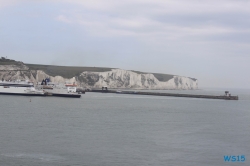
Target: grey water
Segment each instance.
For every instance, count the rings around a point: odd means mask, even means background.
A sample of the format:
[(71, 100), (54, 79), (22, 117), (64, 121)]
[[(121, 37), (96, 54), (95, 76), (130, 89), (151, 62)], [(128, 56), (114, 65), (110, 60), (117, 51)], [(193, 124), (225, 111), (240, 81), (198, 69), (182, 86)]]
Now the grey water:
[[(238, 101), (168, 97), (115, 94), (91, 93), (83, 94), (81, 99), (42, 97), (0, 96), (0, 166), (152, 166), (190, 166), (197, 165), (201, 166), (220, 165), (250, 165), (250, 90), (232, 90), (232, 95), (239, 95)], [(203, 90), (193, 91), (169, 91), (175, 93), (216, 94), (223, 94), (222, 90)], [(224, 162), (224, 155), (244, 155), (246, 160), (242, 162)]]

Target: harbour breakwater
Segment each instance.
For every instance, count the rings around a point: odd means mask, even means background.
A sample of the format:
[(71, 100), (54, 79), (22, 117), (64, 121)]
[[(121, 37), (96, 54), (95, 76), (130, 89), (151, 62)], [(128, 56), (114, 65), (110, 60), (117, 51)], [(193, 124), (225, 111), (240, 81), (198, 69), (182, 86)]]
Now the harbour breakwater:
[(211, 99), (215, 99), (232, 100), (239, 100), (239, 97), (237, 96), (232, 96), (227, 94), (219, 96), (211, 95), (203, 95), (187, 94), (169, 93), (163, 93), (153, 92), (149, 92), (131, 91), (124, 91), (106, 90), (89, 90), (91, 91), (86, 91), (89, 92), (107, 93), (130, 94), (133, 95), (144, 95), (161, 96), (179, 97), (196, 98)]

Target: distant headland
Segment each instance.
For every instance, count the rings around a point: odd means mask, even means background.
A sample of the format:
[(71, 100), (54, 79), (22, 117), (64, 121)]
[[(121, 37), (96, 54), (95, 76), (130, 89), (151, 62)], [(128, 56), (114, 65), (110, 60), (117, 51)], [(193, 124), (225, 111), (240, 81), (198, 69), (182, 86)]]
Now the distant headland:
[(194, 78), (169, 74), (149, 73), (131, 70), (126, 70), (115, 68), (93, 67), (87, 67), (65, 66), (44, 65), (38, 64), (27, 64), (23, 62), (1, 57), (0, 60), (0, 79), (10, 80), (19, 79), (28, 79), (34, 82), (40, 82), (46, 78), (50, 78), (51, 81), (56, 82), (62, 83), (67, 82), (76, 82), (80, 86), (86, 88), (100, 88), (104, 86), (111, 88), (117, 88), (140, 89), (198, 89), (198, 80)]

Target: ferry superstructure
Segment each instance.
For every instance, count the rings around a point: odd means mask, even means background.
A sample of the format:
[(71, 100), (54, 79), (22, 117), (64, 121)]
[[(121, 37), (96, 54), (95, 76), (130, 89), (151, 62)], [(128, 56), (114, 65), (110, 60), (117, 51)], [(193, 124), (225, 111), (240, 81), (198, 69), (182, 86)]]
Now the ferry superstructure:
[(44, 92), (42, 91), (36, 90), (33, 83), (29, 81), (25, 80), (9, 81), (2, 80), (1, 82), (0, 80), (0, 94), (7, 95), (15, 95), (32, 96), (44, 96)]

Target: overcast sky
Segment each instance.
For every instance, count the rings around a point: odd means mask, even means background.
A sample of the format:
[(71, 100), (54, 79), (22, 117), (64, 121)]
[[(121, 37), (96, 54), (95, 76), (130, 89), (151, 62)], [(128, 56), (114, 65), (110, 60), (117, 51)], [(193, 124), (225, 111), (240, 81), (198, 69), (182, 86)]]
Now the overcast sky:
[(200, 87), (250, 88), (250, 0), (244, 0), (128, 0), (124, 1), (114, 0), (46, 0), (0, 0), (0, 55), (27, 63), (58, 65), (77, 66), (111, 67), (148, 72), (162, 73), (193, 77), (198, 79)]

